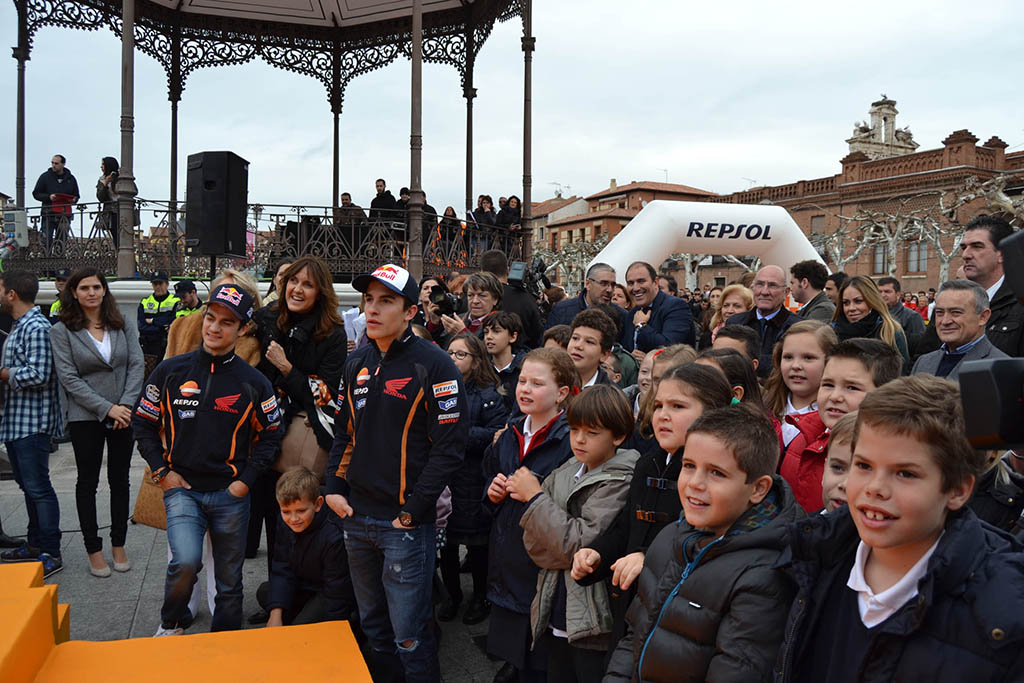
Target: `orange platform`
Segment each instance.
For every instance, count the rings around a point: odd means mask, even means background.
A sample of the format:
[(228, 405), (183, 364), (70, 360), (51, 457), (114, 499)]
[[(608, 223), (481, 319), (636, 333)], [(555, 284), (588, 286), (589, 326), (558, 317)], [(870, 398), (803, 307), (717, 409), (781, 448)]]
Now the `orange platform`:
[(68, 682), (83, 683), (118, 681), (150, 683), (196, 681), (267, 683), (292, 679), (359, 683), (372, 681), (347, 622), (328, 622), (319, 624), (157, 638), (144, 638), (106, 642), (69, 641), (70, 617), (68, 606), (57, 603), (57, 587), (43, 585), (41, 563), (0, 565), (0, 676), (2, 683)]

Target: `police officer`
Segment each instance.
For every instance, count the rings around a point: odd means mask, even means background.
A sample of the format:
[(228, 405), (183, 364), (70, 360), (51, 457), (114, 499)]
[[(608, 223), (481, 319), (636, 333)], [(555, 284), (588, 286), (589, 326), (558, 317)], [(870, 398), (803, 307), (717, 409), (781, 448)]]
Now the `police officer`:
[(196, 286), (192, 280), (185, 279), (176, 282), (174, 286), (175, 295), (180, 299), (174, 309), (174, 315), (175, 319), (184, 317), (201, 310), (203, 303), (197, 294)]
[(53, 325), (59, 322), (61, 309), (60, 298), (71, 273), (69, 269), (60, 269), (55, 272), (55, 287), (57, 291), (56, 300), (50, 305), (48, 317), (50, 324)]
[(168, 291), (168, 274), (164, 271), (156, 271), (151, 275), (152, 294), (141, 300), (137, 313), (140, 344), (146, 357), (146, 366), (147, 374), (163, 357), (167, 342), (167, 332), (175, 316), (175, 306), (179, 303), (179, 299)]

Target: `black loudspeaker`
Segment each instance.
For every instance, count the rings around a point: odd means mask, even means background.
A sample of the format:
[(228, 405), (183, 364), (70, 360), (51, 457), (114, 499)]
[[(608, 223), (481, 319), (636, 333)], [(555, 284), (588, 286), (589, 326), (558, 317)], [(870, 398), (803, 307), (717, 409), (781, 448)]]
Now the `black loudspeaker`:
[(246, 257), (246, 235), (248, 162), (232, 152), (226, 151), (211, 151), (189, 155), (187, 164), (186, 201), (186, 252), (193, 255)]

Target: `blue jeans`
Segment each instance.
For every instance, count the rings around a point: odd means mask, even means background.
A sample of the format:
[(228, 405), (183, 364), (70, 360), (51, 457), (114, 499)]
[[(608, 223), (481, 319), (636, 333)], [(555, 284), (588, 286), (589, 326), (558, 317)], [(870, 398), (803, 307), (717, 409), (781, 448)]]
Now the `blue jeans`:
[(249, 513), (249, 496), (238, 498), (226, 490), (207, 492), (199, 492), (178, 487), (165, 491), (163, 495), (167, 516), (167, 536), (171, 551), (171, 559), (168, 564), (161, 618), (164, 628), (185, 627), (191, 623), (188, 613), (188, 602), (198, 573), (202, 567), (203, 538), (209, 530), (214, 564), (213, 570), (217, 589), (211, 631), (235, 630), (241, 628), (243, 601), (242, 570)]
[(421, 525), (412, 529), (395, 529), (390, 522), (361, 515), (344, 518), (343, 525), (351, 578), (360, 615), (361, 626), (372, 648), (379, 653), (394, 653), (396, 648), (408, 683), (440, 681), (440, 672), (437, 644), (432, 625), (432, 586), (435, 557), (435, 529), (433, 524)]
[(27, 543), (30, 548), (36, 548), (57, 558), (61, 557), (61, 540), (59, 503), (49, 477), (50, 436), (41, 433), (6, 442), (6, 447), (15, 479), (25, 496), (28, 518)]

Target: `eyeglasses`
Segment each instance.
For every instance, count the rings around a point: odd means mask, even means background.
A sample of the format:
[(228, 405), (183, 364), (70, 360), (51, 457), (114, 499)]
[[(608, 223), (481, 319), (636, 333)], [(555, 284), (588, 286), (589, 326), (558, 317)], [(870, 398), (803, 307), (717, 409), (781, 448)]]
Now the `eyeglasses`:
[(458, 350), (456, 351), (448, 351), (448, 355), (451, 357), (461, 361), (467, 359), (471, 354), (467, 351)]
[(753, 289), (767, 289), (771, 291), (777, 291), (785, 287), (785, 285), (780, 283), (767, 282), (761, 281), (754, 281), (753, 284)]
[(615, 281), (601, 280), (596, 280), (591, 278), (587, 278), (588, 281), (593, 283), (603, 288), (610, 288), (615, 286)]

